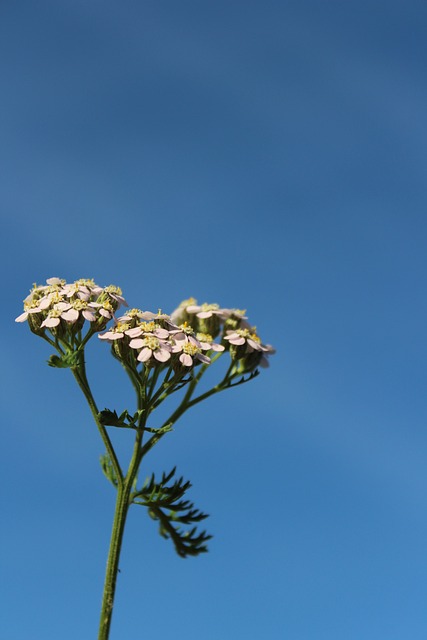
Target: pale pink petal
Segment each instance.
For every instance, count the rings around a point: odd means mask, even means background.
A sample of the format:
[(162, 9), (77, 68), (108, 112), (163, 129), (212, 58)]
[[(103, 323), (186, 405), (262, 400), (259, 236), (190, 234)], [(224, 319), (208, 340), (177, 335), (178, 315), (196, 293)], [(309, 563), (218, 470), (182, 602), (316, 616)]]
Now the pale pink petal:
[(134, 327), (136, 328), (132, 328), (125, 331), (125, 334), (131, 338), (135, 338), (141, 335), (142, 333), (142, 329), (139, 327)]
[(57, 285), (61, 284), (61, 279), (56, 277), (53, 277), (46, 280), (46, 281), (48, 285)]
[(165, 349), (166, 348), (159, 347), (158, 349), (154, 351), (154, 358), (159, 361), (161, 362), (165, 362), (170, 359), (171, 355), (169, 350)]
[(185, 308), (185, 310), (189, 313), (197, 313), (200, 309), (201, 307), (198, 305), (190, 305)]
[(43, 322), (41, 326), (44, 327), (52, 328), (59, 325), (60, 323), (60, 319), (56, 317), (50, 317), (52, 318), (47, 317)]
[(118, 340), (123, 338), (124, 337), (124, 333), (120, 332), (111, 332), (110, 340)]
[(88, 309), (82, 311), (82, 314), (85, 319), (91, 322), (95, 321), (96, 320), (96, 316)]
[(69, 310), (62, 313), (61, 317), (68, 322), (73, 323), (77, 321), (79, 317), (79, 312), (75, 309), (69, 309)]
[(109, 331), (103, 334), (99, 334), (98, 337), (99, 339), (104, 340), (111, 340), (111, 338), (113, 334), (111, 331)]
[(211, 345), (211, 349), (216, 352), (221, 352), (225, 350), (225, 348), (223, 345), (215, 343), (212, 343)]
[(211, 362), (210, 358), (206, 356), (207, 355), (201, 353), (197, 353), (196, 356), (197, 359), (206, 364), (210, 364)]
[(55, 309), (58, 309), (62, 311), (65, 311), (71, 308), (71, 304), (63, 302), (59, 302), (55, 304)]
[(233, 331), (234, 332), (230, 332), (223, 338), (229, 340), (231, 338), (239, 337), (239, 335), (238, 333)]
[(99, 311), (100, 315), (101, 315), (106, 318), (109, 319), (113, 316), (112, 315), (108, 310), (101, 308)]
[(180, 362), (185, 366), (190, 367), (193, 365), (193, 361), (191, 356), (188, 354), (184, 353), (183, 352), (179, 358)]
[(167, 339), (169, 336), (169, 332), (166, 330), (162, 328), (158, 328), (153, 331), (153, 334), (158, 338), (163, 339)]
[(145, 362), (149, 360), (150, 359), (152, 354), (152, 350), (147, 347), (146, 347), (142, 349), (137, 358), (137, 360), (141, 362)]
[(236, 335), (236, 337), (232, 337), (232, 338), (225, 336), (225, 339), (228, 339), (231, 344), (236, 345), (243, 345), (245, 342), (245, 338), (240, 336)]
[(184, 345), (184, 343), (180, 343), (182, 344), (177, 344), (172, 346), (171, 348), (171, 352), (173, 353), (177, 353), (181, 352)]
[(130, 341), (129, 346), (130, 348), (137, 349), (142, 348), (144, 345), (144, 339), (140, 338), (135, 338)]
[(51, 305), (51, 301), (50, 298), (46, 297), (45, 297), (38, 301), (38, 308), (42, 310), (46, 309)]
[(247, 341), (250, 346), (255, 350), (260, 351), (262, 350), (261, 344), (255, 341), (250, 338), (248, 338)]
[(211, 318), (213, 313), (211, 309), (210, 311), (203, 311), (196, 314), (198, 318), (203, 319)]
[(145, 311), (140, 314), (139, 315), (140, 318), (144, 320), (150, 321), (157, 317), (157, 314), (154, 313), (149, 311)]
[(28, 316), (28, 312), (24, 312), (15, 319), (15, 322), (24, 322), (26, 320)]

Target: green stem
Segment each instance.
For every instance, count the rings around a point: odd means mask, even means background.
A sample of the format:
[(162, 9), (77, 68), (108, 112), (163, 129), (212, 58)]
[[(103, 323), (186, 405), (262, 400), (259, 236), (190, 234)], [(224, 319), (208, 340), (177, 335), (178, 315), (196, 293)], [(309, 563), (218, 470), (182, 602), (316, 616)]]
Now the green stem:
[(117, 577), (119, 566), (120, 555), (128, 510), (131, 503), (130, 496), (138, 471), (140, 460), (139, 456), (141, 448), (145, 422), (143, 419), (142, 428), (137, 431), (132, 457), (127, 474), (122, 484), (118, 488), (114, 518), (107, 562), (100, 621), (98, 640), (108, 640), (113, 611)]
[(125, 481), (125, 484), (118, 487), (115, 511), (107, 563), (101, 612), (98, 640), (108, 640), (111, 624), (119, 563), (121, 549), (125, 527), (127, 513), (129, 508), (129, 499), (131, 488), (131, 483)]
[(72, 369), (73, 374), (89, 405), (92, 414), (113, 466), (118, 481), (119, 487), (123, 481), (123, 474), (118, 460), (111, 442), (105, 427), (99, 420), (99, 412), (88, 383), (85, 370), (84, 362), (82, 357), (81, 362), (78, 367)]

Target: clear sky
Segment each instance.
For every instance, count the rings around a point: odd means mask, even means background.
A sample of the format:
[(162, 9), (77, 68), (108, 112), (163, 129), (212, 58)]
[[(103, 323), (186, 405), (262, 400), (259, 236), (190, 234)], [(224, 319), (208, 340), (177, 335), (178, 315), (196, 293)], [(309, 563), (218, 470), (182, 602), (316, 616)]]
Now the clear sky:
[[(6, 640), (91, 640), (96, 634), (114, 496), (98, 465), (103, 445), (70, 372), (48, 368), (49, 346), (14, 321), (32, 284), (53, 276), (120, 285), (132, 307), (169, 312), (185, 297), (247, 309), (263, 340), (278, 349), (269, 369), (251, 383), (218, 396), (194, 409), (156, 449), (145, 471), (177, 469), (194, 484), (190, 498), (211, 515), (205, 525), (213, 535), (209, 553), (195, 559), (180, 560), (143, 511), (135, 507), (128, 522), (111, 639), (190, 640), (424, 640), (427, 636), (427, 475), (426, 326), (427, 4), (417, 0), (277, 0), (155, 1), (68, 0), (3, 2), (0, 7), (0, 204), (2, 216), (1, 257), (8, 304), (1, 318), (3, 341), (0, 586), (0, 638)], [(88, 353), (89, 371), (98, 404), (119, 410), (133, 399), (119, 365), (110, 357), (106, 345), (94, 340)], [(118, 433), (123, 454), (129, 443)]]

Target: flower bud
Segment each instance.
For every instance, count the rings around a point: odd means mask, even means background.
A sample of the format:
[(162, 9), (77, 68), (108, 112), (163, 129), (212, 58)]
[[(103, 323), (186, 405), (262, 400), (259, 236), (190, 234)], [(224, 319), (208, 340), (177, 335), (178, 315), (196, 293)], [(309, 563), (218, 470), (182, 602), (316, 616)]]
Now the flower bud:
[(40, 336), (44, 334), (45, 331), (44, 326), (42, 329), (41, 325), (43, 321), (43, 316), (39, 313), (29, 313), (27, 319), (29, 326), (30, 330), (35, 334)]
[[(220, 327), (221, 323), (218, 315), (213, 314), (209, 317), (205, 318), (200, 318), (194, 315), (192, 321), (196, 325), (195, 332), (210, 334), (214, 340), (218, 335), (220, 331)], [(197, 318), (197, 322), (193, 321)]]
[(247, 349), (246, 344), (239, 345), (229, 344), (229, 349), (230, 355), (232, 360), (239, 360), (243, 358), (244, 358)]

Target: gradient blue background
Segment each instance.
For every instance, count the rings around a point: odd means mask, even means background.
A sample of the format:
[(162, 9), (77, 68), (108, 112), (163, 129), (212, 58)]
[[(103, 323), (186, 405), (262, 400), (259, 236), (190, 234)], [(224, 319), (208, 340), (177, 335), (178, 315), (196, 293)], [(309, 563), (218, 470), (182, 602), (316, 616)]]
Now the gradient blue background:
[[(174, 466), (195, 484), (190, 497), (211, 515), (205, 525), (214, 535), (208, 555), (180, 560), (143, 511), (134, 508), (127, 527), (111, 639), (260, 640), (424, 640), (427, 636), (426, 221), (427, 101), (426, 62), (427, 4), (423, 1), (336, 0), (136, 1), (63, 0), (15, 2), (3, 0), (0, 7), (0, 191), (4, 309), (1, 315), (3, 371), (2, 395), (0, 639), (9, 640), (95, 639), (114, 496), (97, 463), (103, 447), (84, 401), (69, 372), (46, 367), (50, 347), (14, 321), (33, 282), (56, 276), (72, 280), (92, 276), (100, 285), (120, 284), (131, 306), (170, 311), (186, 296), (246, 308), (263, 339), (278, 348), (270, 368), (251, 384), (223, 394), (196, 408), (154, 452), (146, 473)], [(94, 341), (89, 350), (89, 373), (99, 405), (120, 409), (133, 399), (123, 374), (104, 344)], [(117, 446), (124, 455), (130, 444), (121, 432)]]

